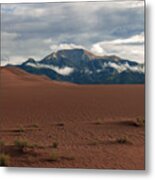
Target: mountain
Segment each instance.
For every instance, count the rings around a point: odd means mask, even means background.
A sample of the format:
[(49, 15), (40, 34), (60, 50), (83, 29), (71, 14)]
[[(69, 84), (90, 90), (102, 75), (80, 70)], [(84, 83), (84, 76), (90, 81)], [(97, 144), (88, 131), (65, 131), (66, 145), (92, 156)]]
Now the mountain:
[(90, 52), (86, 50), (82, 49), (71, 49), (67, 50), (61, 50), (52, 53), (47, 56), (40, 61), (36, 61), (33, 59), (29, 59), (22, 64), (17, 66), (25, 70), (26, 71), (34, 74), (45, 75), (52, 79), (52, 80), (65, 81), (81, 84), (139, 84), (144, 83), (145, 79), (144, 69), (144, 65), (134, 61), (130, 61), (116, 56), (97, 56)]

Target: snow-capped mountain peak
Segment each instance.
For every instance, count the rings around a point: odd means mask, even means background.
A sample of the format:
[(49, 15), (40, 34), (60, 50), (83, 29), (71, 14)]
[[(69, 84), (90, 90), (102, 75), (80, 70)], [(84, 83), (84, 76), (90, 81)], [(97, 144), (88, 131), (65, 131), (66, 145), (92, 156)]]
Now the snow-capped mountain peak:
[(37, 74), (44, 74), (52, 79), (62, 81), (67, 81), (82, 84), (113, 84), (119, 83), (123, 84), (134, 83), (144, 83), (145, 76), (144, 73), (144, 65), (137, 62), (124, 59), (114, 55), (110, 56), (97, 56), (88, 51), (84, 49), (67, 49), (63, 50), (60, 50), (56, 52), (52, 52), (52, 53), (41, 60), (36, 62), (34, 59), (29, 59), (21, 65), (17, 66), (29, 72)]

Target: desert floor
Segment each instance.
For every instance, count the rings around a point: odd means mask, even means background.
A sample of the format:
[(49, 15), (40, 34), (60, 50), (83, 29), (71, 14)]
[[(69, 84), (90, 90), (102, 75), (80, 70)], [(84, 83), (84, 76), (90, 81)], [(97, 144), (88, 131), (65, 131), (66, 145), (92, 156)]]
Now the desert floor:
[(63, 83), (52, 81), (45, 77), (30, 74), (16, 68), (1, 68), (0, 77), (0, 138), (1, 154), (6, 154), (9, 156), (6, 164), (7, 166), (28, 167), (48, 167), (71, 168), (88, 168), (119, 169), (144, 169), (144, 124), (141, 122), (144, 117), (144, 85), (76, 85), (68, 83)]

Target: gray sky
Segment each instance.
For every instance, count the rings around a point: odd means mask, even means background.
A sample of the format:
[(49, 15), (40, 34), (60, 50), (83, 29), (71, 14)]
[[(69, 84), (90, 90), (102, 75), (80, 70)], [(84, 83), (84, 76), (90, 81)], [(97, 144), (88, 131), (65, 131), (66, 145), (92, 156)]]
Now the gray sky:
[(34, 4), (36, 3), (28, 4), (3, 4), (1, 7), (1, 49), (1, 63), (3, 65), (9, 62), (15, 64), (20, 63), (31, 57), (39, 60), (53, 51), (61, 49), (80, 48), (82, 47), (87, 49), (98, 55), (109, 55), (114, 54), (124, 58), (144, 62), (144, 1), (118, 1), (116, 2), (86, 2), (64, 3), (42, 3)]

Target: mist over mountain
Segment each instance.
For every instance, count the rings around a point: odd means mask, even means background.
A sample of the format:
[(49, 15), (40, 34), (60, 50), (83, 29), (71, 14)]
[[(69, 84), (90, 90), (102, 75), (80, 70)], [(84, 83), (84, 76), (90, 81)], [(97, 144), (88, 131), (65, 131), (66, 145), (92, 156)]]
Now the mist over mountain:
[(66, 81), (79, 84), (143, 84), (145, 80), (144, 68), (144, 64), (141, 64), (135, 61), (126, 60), (114, 55), (112, 56), (97, 56), (90, 52), (84, 49), (65, 49), (53, 52), (38, 62), (31, 58), (26, 61), (20, 65), (17, 65), (17, 67), (21, 68), (30, 73), (41, 75), (47, 75), (50, 79), (60, 81)]

